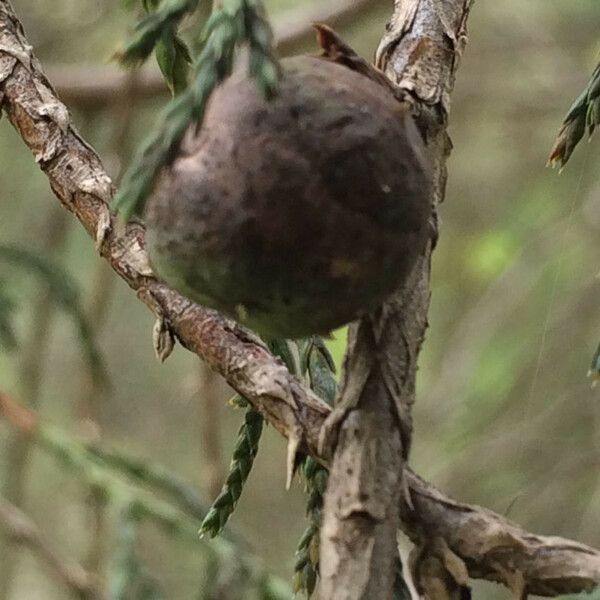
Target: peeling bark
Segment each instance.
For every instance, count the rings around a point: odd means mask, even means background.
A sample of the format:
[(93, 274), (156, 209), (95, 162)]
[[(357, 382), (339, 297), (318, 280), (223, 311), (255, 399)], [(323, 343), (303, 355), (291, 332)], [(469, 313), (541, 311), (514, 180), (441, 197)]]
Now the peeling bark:
[[(600, 552), (586, 545), (555, 536), (539, 536), (525, 531), (504, 517), (482, 507), (457, 502), (447, 497), (413, 473), (407, 470), (406, 476), (414, 509), (405, 505), (401, 511), (402, 528), (418, 547), (433, 541), (440, 547), (442, 539), (453, 564), (462, 563), (471, 577), (500, 583), (511, 589), (516, 598), (526, 598), (528, 593), (548, 597), (592, 591), (600, 582)], [(455, 567), (447, 570), (445, 575), (457, 580), (450, 572), (457, 572)], [(438, 600), (436, 596), (425, 597), (429, 600)]]

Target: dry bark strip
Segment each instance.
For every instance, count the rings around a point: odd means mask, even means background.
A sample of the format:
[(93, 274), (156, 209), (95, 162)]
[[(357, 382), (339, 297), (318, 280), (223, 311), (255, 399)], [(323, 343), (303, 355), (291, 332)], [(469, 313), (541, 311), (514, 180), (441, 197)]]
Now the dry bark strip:
[[(66, 108), (58, 99), (38, 63), (8, 0), (0, 0), (0, 105), (50, 181), (52, 189), (65, 208), (75, 215), (95, 241), (99, 252), (157, 316), (154, 345), (164, 359), (172, 347), (171, 331), (186, 348), (200, 356), (256, 407), (283, 435), (326, 464), (318, 452), (319, 432), (331, 410), (277, 361), (256, 336), (215, 312), (196, 305), (154, 279), (146, 261), (143, 226), (134, 223), (120, 231), (106, 206), (112, 195), (112, 184), (96, 153), (81, 138), (72, 125)], [(413, 507), (401, 499), (400, 526), (421, 549), (430, 548), (429, 556), (436, 556), (445, 569), (444, 576), (459, 579), (467, 575), (503, 583), (522, 596), (528, 592), (550, 596), (592, 590), (600, 581), (600, 551), (562, 538), (535, 536), (524, 531), (502, 517), (480, 507), (456, 503), (406, 469), (405, 479)], [(380, 64), (389, 73), (392, 64), (402, 64), (402, 52), (416, 33), (421, 12), (436, 10), (439, 24), (449, 30), (431, 39), (448, 36), (460, 48), (460, 38), (451, 35), (455, 21), (445, 11), (465, 8), (462, 1), (423, 0), (419, 2), (397, 2), (397, 10), (379, 54)], [(447, 96), (454, 68), (447, 78), (421, 85), (404, 76), (395, 79), (398, 84), (423, 99), (422, 115), (431, 117), (447, 106)], [(431, 71), (430, 57), (417, 46), (403, 59), (409, 67), (425, 57), (423, 71)], [(404, 305), (420, 302), (411, 296), (429, 297), (422, 272)], [(387, 384), (393, 385), (396, 380), (394, 362), (388, 359), (382, 366)], [(419, 332), (403, 332), (407, 345), (419, 343)], [(448, 146), (445, 135), (438, 142), (445, 153)], [(411, 375), (402, 389), (410, 389), (415, 385)], [(405, 29), (403, 24), (407, 13), (413, 28)], [(426, 315), (421, 311), (422, 325), (424, 331)], [(431, 600), (445, 596), (429, 594)], [(445, 178), (440, 167), (440, 182)]]
[[(466, 576), (498, 582), (512, 590), (516, 598), (526, 598), (528, 594), (550, 597), (592, 591), (600, 582), (600, 552), (586, 545), (560, 537), (535, 535), (525, 531), (504, 517), (482, 507), (460, 503), (447, 497), (407, 469), (406, 476), (414, 511), (405, 505), (401, 511), (402, 528), (416, 544), (418, 553), (420, 548), (430, 546), (432, 552), (446, 568), (443, 575), (459, 586), (464, 586)], [(424, 598), (445, 599), (443, 595), (435, 596), (431, 595)]]

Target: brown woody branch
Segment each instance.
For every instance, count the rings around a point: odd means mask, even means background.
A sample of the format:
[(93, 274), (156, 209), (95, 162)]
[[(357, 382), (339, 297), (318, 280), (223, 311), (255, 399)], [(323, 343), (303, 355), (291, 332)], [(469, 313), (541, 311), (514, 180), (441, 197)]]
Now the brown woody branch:
[[(402, 510), (402, 528), (416, 545), (417, 561), (420, 550), (425, 549), (425, 554), (437, 561), (443, 567), (437, 573), (459, 589), (466, 585), (468, 577), (497, 582), (507, 586), (519, 600), (530, 594), (550, 597), (592, 591), (600, 582), (600, 550), (560, 537), (535, 535), (525, 531), (504, 517), (482, 507), (457, 502), (447, 497), (415, 474), (407, 470), (406, 476), (414, 509), (404, 506)], [(419, 586), (419, 575), (429, 575), (418, 571), (426, 566), (412, 563), (417, 571), (415, 584)], [(426, 599), (445, 600), (446, 596), (426, 595)], [(426, 583), (433, 586), (438, 582), (426, 576)]]
[[(259, 339), (222, 315), (194, 304), (156, 280), (150, 272), (144, 250), (144, 230), (140, 224), (132, 224), (120, 232), (107, 206), (112, 194), (112, 184), (96, 153), (82, 140), (71, 124), (66, 108), (57, 98), (34, 56), (8, 0), (0, 0), (0, 105), (50, 181), (51, 187), (65, 208), (74, 214), (96, 242), (100, 253), (158, 317), (157, 338), (163, 349), (168, 346), (168, 330), (172, 330), (183, 345), (202, 358), (244, 396), (286, 437), (317, 458), (319, 433), (330, 408), (286, 370), (282, 363), (271, 355)], [(500, 582), (514, 590), (551, 596), (590, 590), (600, 582), (600, 551), (560, 538), (534, 536), (523, 531), (500, 516), (479, 507), (454, 502), (408, 471), (406, 481), (414, 508), (401, 501), (401, 526), (421, 549), (432, 548), (426, 555), (439, 559), (445, 577), (452, 576), (462, 586), (467, 575)], [(440, 105), (428, 104), (430, 87), (426, 85), (416, 98), (423, 94), (424, 104), (433, 115)], [(392, 48), (403, 47), (398, 40), (389, 46), (381, 66), (391, 65), (394, 58)], [(414, 5), (421, 10), (440, 7), (440, 0), (422, 0)], [(445, 86), (434, 86), (445, 104)], [(410, 2), (398, 2), (398, 8), (409, 6)], [(406, 78), (397, 82), (410, 88)]]
[[(358, 599), (389, 596), (393, 581), (397, 509), (402, 488), (403, 458), (408, 456), (412, 433), (412, 419), (418, 358), (426, 330), (430, 295), (430, 260), (437, 235), (435, 219), (431, 226), (431, 240), (419, 258), (406, 282), (376, 311), (351, 326), (340, 399), (330, 421), (341, 421), (339, 438), (330, 472), (330, 484), (326, 495), (321, 540), (324, 597), (335, 597), (336, 589), (353, 590), (343, 598)], [(466, 25), (471, 0), (396, 0), (395, 9), (377, 53), (377, 65), (411, 105), (434, 168), (434, 184), (431, 202), (435, 214), (445, 195), (446, 165), (450, 144), (446, 129), (449, 100), (459, 56), (466, 42)], [(417, 587), (425, 598), (437, 599), (442, 592), (449, 598), (469, 593), (467, 583), (445, 583), (446, 576), (436, 577), (435, 590), (430, 586), (431, 568), (423, 569), (424, 563), (432, 563), (432, 552), (428, 547), (413, 556)], [(444, 573), (443, 567), (435, 570)]]

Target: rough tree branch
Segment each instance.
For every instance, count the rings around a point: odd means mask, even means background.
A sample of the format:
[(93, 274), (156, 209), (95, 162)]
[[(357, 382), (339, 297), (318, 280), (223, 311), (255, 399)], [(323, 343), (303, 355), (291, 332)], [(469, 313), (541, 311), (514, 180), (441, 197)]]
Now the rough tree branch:
[[(431, 225), (431, 239), (405, 283), (378, 310), (351, 326), (340, 397), (329, 422), (341, 423), (326, 496), (321, 541), (324, 598), (335, 597), (336, 590), (354, 590), (343, 598), (358, 599), (388, 596), (393, 583), (395, 538), (393, 534), (398, 517), (397, 508), (402, 486), (403, 458), (408, 456), (412, 430), (412, 419), (418, 358), (426, 329), (430, 295), (430, 260), (437, 235), (435, 218)], [(450, 144), (446, 129), (449, 101), (458, 60), (466, 41), (466, 25), (471, 0), (397, 0), (392, 18), (377, 53), (377, 65), (411, 104), (434, 168), (433, 205), (434, 216), (445, 195), (446, 165)], [(427, 598), (437, 598), (426, 581), (432, 577), (421, 568), (422, 561), (431, 561), (431, 550), (422, 548), (420, 553), (414, 553), (413, 570), (418, 591)], [(460, 584), (441, 585), (436, 576), (436, 588), (447, 587), (462, 593)]]
[[(74, 214), (95, 240), (100, 253), (158, 317), (157, 340), (165, 342), (170, 328), (185, 347), (202, 358), (244, 396), (285, 436), (300, 443), (302, 449), (324, 462), (318, 453), (319, 432), (330, 411), (329, 407), (289, 373), (255, 336), (217, 313), (194, 304), (153, 278), (145, 258), (143, 226), (133, 223), (120, 233), (106, 206), (112, 195), (112, 184), (96, 153), (83, 141), (71, 124), (67, 110), (58, 99), (35, 58), (8, 0), (0, 0), (0, 105), (48, 178), (52, 189), (65, 208)], [(560, 538), (534, 536), (516, 527), (502, 517), (482, 508), (455, 502), (407, 471), (406, 480), (413, 508), (401, 500), (401, 526), (421, 548), (431, 546), (430, 556), (436, 556), (458, 578), (472, 576), (500, 582), (512, 589), (549, 596), (590, 590), (600, 582), (600, 551)], [(415, 6), (413, 25), (420, 11), (435, 8), (446, 14), (439, 1), (422, 0), (415, 3), (399, 2), (397, 8)], [(410, 46), (390, 42), (379, 65), (389, 68), (394, 60), (401, 60), (392, 50)], [(445, 2), (454, 8), (463, 2)], [(443, 26), (454, 21), (438, 19)], [(434, 114), (439, 107), (431, 104)]]

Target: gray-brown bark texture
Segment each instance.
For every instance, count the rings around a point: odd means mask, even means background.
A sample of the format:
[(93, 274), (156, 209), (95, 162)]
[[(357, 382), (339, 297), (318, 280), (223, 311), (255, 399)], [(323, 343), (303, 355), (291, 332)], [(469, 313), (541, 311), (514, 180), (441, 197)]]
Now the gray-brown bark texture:
[[(249, 401), (291, 442), (292, 451), (297, 446), (327, 465), (327, 458), (319, 454), (319, 434), (331, 409), (293, 376), (255, 336), (219, 314), (196, 305), (155, 280), (146, 261), (143, 226), (133, 223), (120, 233), (106, 206), (112, 194), (112, 183), (94, 151), (80, 137), (70, 123), (68, 112), (45, 78), (8, 0), (0, 0), (0, 106), (31, 151), (64, 207), (73, 213), (96, 241), (99, 252), (157, 316), (154, 345), (163, 359), (169, 354), (175, 335), (184, 346), (201, 357)], [(400, 526), (416, 544), (414, 568), (424, 599), (443, 600), (464, 592), (467, 576), (501, 582), (523, 598), (527, 593), (553, 596), (590, 590), (600, 582), (600, 551), (565, 539), (532, 535), (486, 509), (453, 501), (406, 469), (403, 476), (412, 507), (400, 497)], [(425, 129), (432, 154), (439, 156), (437, 200), (441, 199), (444, 178), (443, 159), (448, 147), (443, 125), (457, 55), (448, 50), (461, 48), (463, 18), (468, 10), (462, 1), (397, 2), (396, 13), (379, 53), (379, 63), (399, 86), (413, 95)], [(378, 319), (387, 326), (384, 336), (403, 342), (375, 370), (369, 361), (359, 372), (369, 371), (379, 386), (392, 386), (389, 396), (403, 399), (399, 409), (406, 411), (413, 397), (415, 359), (426, 322), (428, 296), (428, 254), (413, 274), (416, 282), (384, 307)], [(360, 361), (362, 344), (372, 344), (373, 328), (369, 324), (362, 342), (360, 328), (352, 334), (356, 342), (346, 362)], [(412, 328), (402, 329), (403, 319), (391, 319), (395, 315), (413, 314)], [(435, 29), (428, 33), (427, 23), (435, 22)], [(400, 480), (399, 470), (389, 478)], [(396, 481), (382, 483), (393, 488)], [(408, 414), (401, 421), (409, 423)]]

